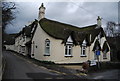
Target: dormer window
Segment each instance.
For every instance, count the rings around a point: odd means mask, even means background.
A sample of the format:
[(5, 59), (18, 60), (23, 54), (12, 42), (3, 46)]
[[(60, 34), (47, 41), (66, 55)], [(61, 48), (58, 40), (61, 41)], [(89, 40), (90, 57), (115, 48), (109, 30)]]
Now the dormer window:
[(84, 40), (82, 44), (81, 51), (81, 56), (86, 56), (86, 40)]
[(45, 54), (43, 55), (48, 56), (50, 55), (50, 41), (51, 40), (47, 39), (45, 41)]
[(72, 56), (72, 52), (73, 42), (71, 36), (69, 36), (69, 38), (67, 40), (65, 47), (65, 56)]

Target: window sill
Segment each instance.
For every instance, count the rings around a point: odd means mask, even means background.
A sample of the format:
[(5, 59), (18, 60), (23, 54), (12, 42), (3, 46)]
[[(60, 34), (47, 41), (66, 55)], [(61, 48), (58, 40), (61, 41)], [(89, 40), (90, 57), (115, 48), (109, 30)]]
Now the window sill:
[(65, 57), (74, 57), (71, 55), (65, 55)]
[(86, 55), (82, 55), (79, 57), (88, 57)]
[(44, 54), (44, 56), (49, 56), (51, 55)]

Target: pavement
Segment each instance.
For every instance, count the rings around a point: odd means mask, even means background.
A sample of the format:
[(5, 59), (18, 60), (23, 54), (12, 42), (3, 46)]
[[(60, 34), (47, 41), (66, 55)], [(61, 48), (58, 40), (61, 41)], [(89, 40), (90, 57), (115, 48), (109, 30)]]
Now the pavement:
[[(16, 54), (16, 53), (9, 51), (3, 51), (3, 56), (6, 60), (6, 64), (5, 69), (3, 76), (3, 80), (8, 79), (32, 79), (30, 80), (39, 79), (81, 79), (81, 76), (79, 76), (73, 75), (75, 74), (71, 72), (70, 69), (65, 68), (63, 67), (59, 67), (55, 65), (51, 65), (44, 64), (44, 66), (39, 65), (36, 64), (29, 60), (24, 58), (24, 57), (21, 56)], [(53, 67), (55, 68), (50, 68)], [(45, 66), (46, 65), (46, 68)]]

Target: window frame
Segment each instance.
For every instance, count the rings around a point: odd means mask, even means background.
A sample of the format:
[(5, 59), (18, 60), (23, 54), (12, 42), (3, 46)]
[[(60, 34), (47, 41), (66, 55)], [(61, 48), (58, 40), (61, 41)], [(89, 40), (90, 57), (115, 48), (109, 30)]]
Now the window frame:
[(82, 44), (81, 51), (81, 55), (79, 56), (83, 57), (86, 57), (86, 41), (84, 40)]
[(71, 36), (69, 36), (65, 45), (65, 55), (63, 56), (68, 57), (72, 57), (73, 45), (73, 41)]
[(21, 46), (22, 53), (25, 53), (26, 49), (25, 50), (25, 46)]
[(51, 40), (47, 39), (45, 41), (45, 51), (44, 56), (50, 56), (50, 41)]
[(68, 45), (68, 41), (65, 46), (65, 55), (66, 57), (69, 56), (67, 57), (72, 56), (72, 48), (73, 50), (72, 46), (73, 48), (73, 43), (71, 42), (70, 44), (70, 41)]

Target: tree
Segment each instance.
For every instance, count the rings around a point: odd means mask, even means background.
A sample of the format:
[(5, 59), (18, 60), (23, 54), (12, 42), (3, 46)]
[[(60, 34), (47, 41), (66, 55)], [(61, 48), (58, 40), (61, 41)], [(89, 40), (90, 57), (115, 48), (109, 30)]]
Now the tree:
[[(3, 42), (2, 46), (3, 46), (5, 41), (6, 41), (7, 37), (10, 37), (9, 34), (5, 33), (5, 29), (7, 28), (7, 25), (12, 24), (12, 21), (16, 18), (15, 15), (15, 8), (16, 10), (15, 3), (13, 2), (2, 2), (2, 44)], [(12, 39), (12, 38), (11, 37), (11, 39)]]
[(2, 25), (3, 29), (2, 27), (3, 31), (3, 33), (8, 24), (12, 24), (12, 22), (15, 18), (15, 12), (16, 6), (15, 8), (15, 3), (11, 2), (2, 2)]
[(116, 37), (120, 36), (120, 23), (118, 23), (118, 24), (112, 21), (108, 21), (110, 22), (107, 22), (107, 27), (105, 28), (105, 32), (107, 37)]
[(108, 23), (107, 21), (107, 26), (105, 30), (108, 37), (114, 37), (115, 33), (115, 31), (116, 23), (111, 21), (109, 21)]

